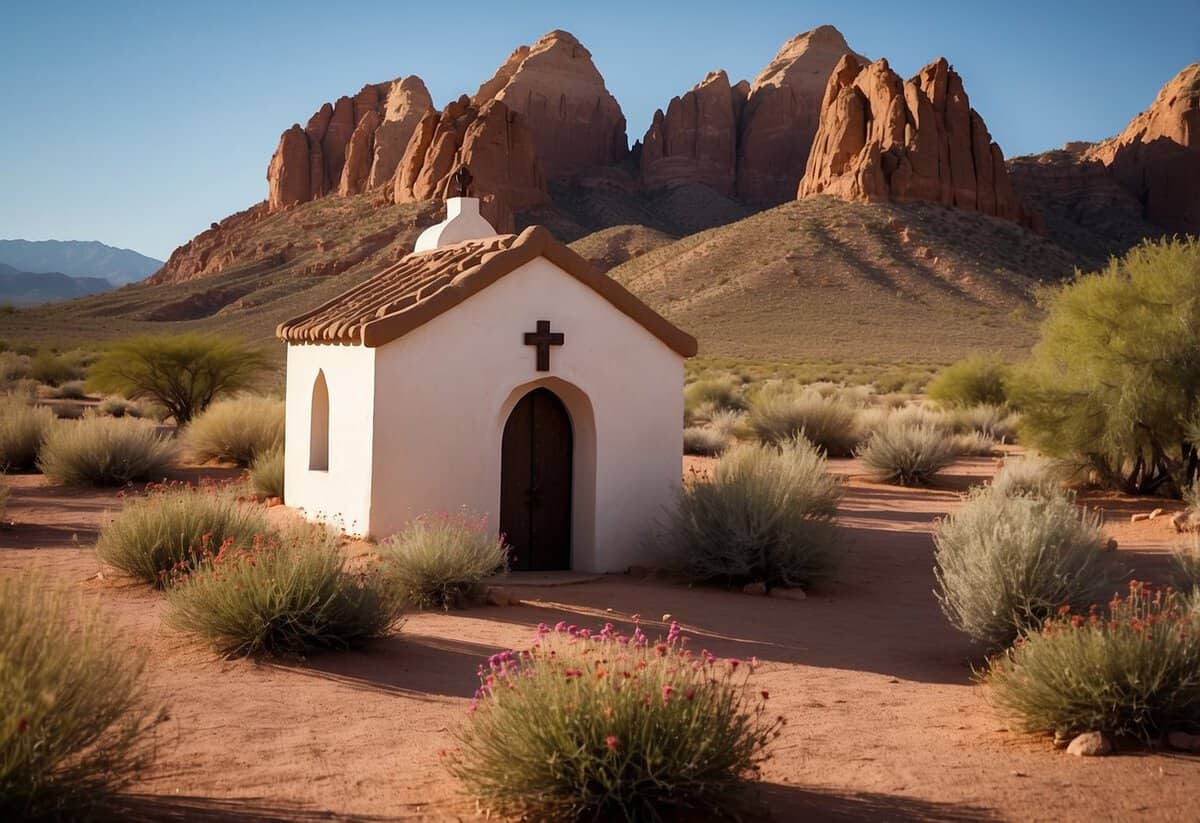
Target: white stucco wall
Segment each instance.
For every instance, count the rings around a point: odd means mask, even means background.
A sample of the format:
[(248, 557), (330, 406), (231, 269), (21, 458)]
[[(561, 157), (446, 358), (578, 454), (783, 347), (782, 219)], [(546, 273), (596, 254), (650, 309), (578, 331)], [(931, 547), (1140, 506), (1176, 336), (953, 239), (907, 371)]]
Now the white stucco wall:
[[(366, 534), (370, 527), (373, 412), (375, 362), (377, 350), (356, 346), (328, 345), (289, 345), (287, 350), (285, 484), (285, 503), (303, 509), (310, 518), (329, 522), (351, 534)], [(329, 393), (329, 457), (327, 471), (309, 470), (309, 439), (313, 387), (319, 371), (324, 373)]]
[[(621, 571), (632, 563), (646, 563), (644, 538), (680, 487), (683, 358), (583, 284), (539, 257), (423, 326), (376, 350), (374, 419), (347, 413), (332, 428), (373, 424), (375, 443), (368, 522), (371, 535), (385, 537), (419, 514), (467, 509), (488, 515), (491, 526), (498, 527), (502, 432), (509, 412), (524, 393), (541, 384), (557, 392), (571, 414), (575, 437), (572, 568), (591, 571)], [(291, 443), (307, 443), (304, 433), (293, 433), (292, 394), (308, 395), (320, 355), (306, 355), (289, 362), (289, 485), (302, 466), (293, 463)], [(362, 481), (340, 473), (331, 455), (330, 479), (347, 486), (336, 491), (313, 481), (298, 484), (298, 499), (311, 501), (320, 496), (355, 504), (353, 520), (362, 513)], [(523, 344), (523, 333), (533, 331), (537, 320), (551, 320), (553, 330), (565, 333), (565, 345), (551, 348), (550, 372), (535, 371), (535, 348)], [(349, 372), (337, 381), (362, 384), (367, 361), (348, 356), (349, 349), (320, 346), (335, 352)], [(342, 435), (367, 466), (371, 465), (361, 453), (365, 431)], [(368, 406), (369, 391), (364, 385), (356, 401)], [(340, 393), (328, 368), (331, 398)], [(306, 389), (293, 393), (293, 375)]]

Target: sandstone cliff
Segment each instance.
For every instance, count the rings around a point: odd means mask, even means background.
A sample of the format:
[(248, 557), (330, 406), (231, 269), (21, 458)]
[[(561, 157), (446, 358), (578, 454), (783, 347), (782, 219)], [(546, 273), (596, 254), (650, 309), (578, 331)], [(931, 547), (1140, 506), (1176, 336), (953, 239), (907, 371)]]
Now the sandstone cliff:
[(1088, 150), (1085, 157), (1103, 164), (1124, 187), (1141, 202), (1146, 219), (1170, 231), (1200, 234), (1200, 62), (1188, 66), (1164, 86), (1149, 109), (1135, 117), (1121, 134)]
[(915, 77), (903, 82), (883, 58), (863, 68), (852, 54), (841, 59), (830, 78), (821, 105), (820, 124), (797, 196), (828, 194), (850, 200), (940, 203), (1024, 223), (1031, 222), (1014, 193), (1000, 148), (993, 142), (981, 117), (971, 108), (960, 77), (942, 57), (922, 69)]

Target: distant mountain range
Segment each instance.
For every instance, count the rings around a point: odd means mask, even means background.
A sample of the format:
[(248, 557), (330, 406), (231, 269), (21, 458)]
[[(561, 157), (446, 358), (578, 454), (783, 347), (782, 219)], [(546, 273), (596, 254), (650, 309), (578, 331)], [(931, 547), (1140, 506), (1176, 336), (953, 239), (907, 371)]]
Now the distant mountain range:
[(0, 303), (19, 306), (27, 306), (94, 294), (143, 280), (161, 267), (163, 262), (130, 250), (117, 248), (95, 241), (33, 241), (15, 239), (0, 241)]

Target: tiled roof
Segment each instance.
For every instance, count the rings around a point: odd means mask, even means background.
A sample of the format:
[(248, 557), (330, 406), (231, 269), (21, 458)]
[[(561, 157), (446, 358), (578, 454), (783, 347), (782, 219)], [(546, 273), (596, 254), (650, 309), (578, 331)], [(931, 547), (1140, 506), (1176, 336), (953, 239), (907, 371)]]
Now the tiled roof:
[(590, 264), (539, 226), (532, 226), (519, 235), (499, 235), (409, 255), (359, 285), (306, 313), (279, 325), (276, 335), (292, 344), (346, 343), (377, 347), (395, 339), (420, 326), (537, 257), (544, 257), (589, 287), (686, 358), (696, 354), (696, 340), (653, 311), (614, 280), (595, 271)]

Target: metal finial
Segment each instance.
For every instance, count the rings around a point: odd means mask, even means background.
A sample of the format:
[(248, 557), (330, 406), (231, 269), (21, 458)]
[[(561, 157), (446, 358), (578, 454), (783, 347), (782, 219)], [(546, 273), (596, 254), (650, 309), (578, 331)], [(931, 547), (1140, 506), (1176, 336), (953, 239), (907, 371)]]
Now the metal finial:
[(457, 187), (459, 197), (466, 197), (470, 186), (473, 181), (473, 177), (467, 165), (463, 163), (455, 172), (452, 178)]

